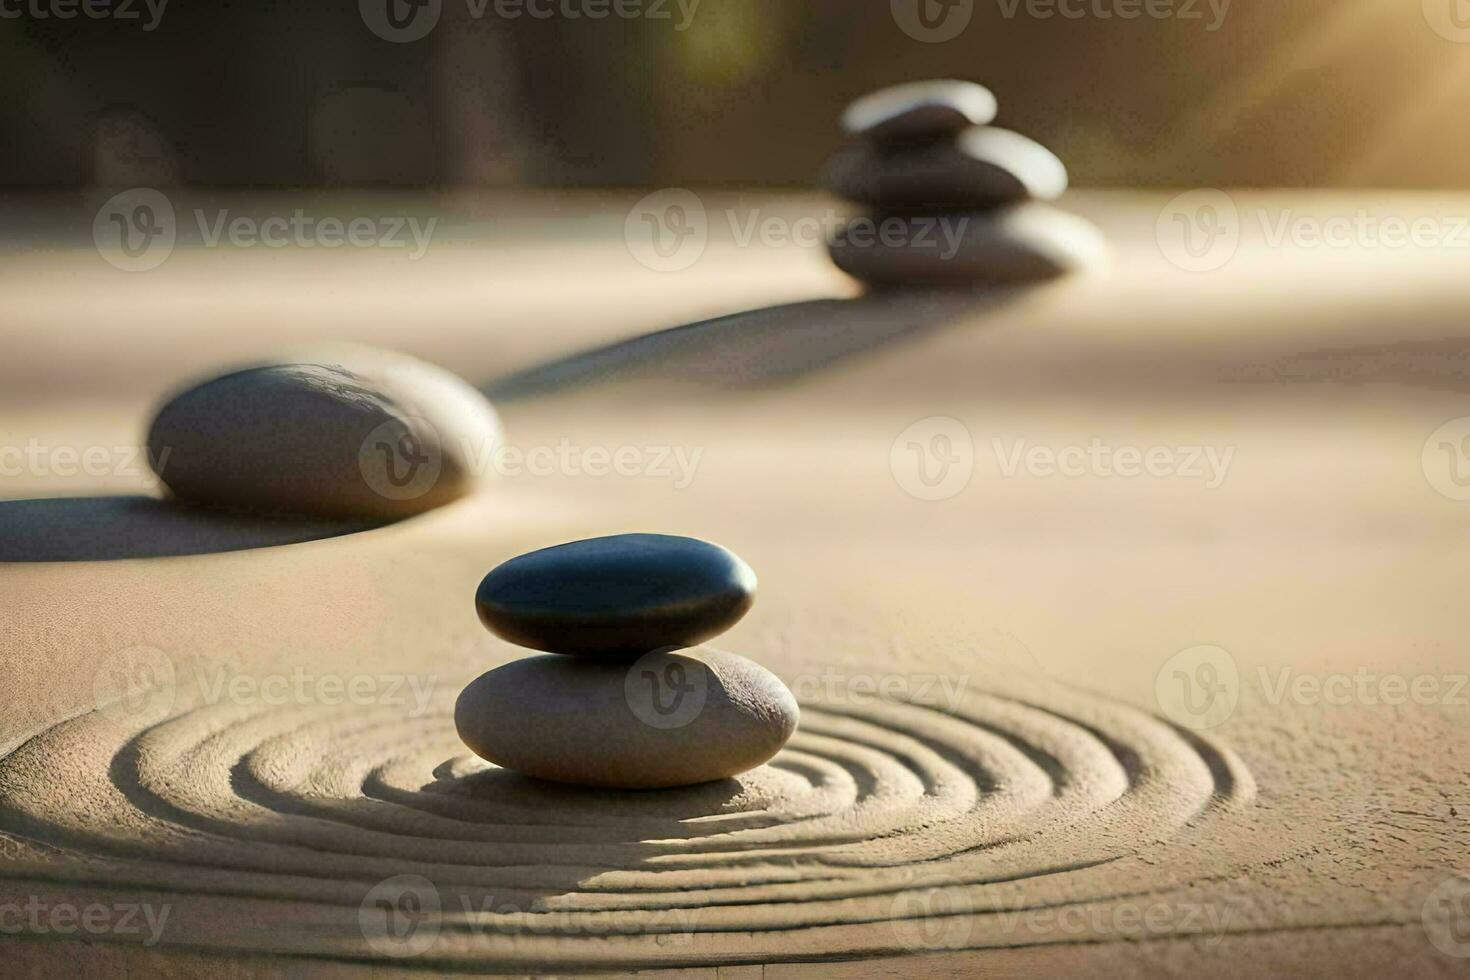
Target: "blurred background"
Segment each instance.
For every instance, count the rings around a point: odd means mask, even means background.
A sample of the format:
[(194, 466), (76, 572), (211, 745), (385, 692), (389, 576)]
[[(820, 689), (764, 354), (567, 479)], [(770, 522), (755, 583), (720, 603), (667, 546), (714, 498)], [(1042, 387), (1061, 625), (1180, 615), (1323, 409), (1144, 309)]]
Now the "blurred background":
[(164, 0), (0, 0), (0, 185), (61, 187), (96, 185), (413, 186), (749, 184), (795, 186), (808, 183), (835, 142), (838, 111), (854, 95), (890, 82), (941, 75), (982, 80), (999, 94), (1002, 123), (1040, 139), (1069, 163), (1076, 185), (1456, 187), (1469, 183), (1466, 97), (1470, 87), (1470, 2), (1455, 0), (871, 0), (366, 0), (189, 4)]

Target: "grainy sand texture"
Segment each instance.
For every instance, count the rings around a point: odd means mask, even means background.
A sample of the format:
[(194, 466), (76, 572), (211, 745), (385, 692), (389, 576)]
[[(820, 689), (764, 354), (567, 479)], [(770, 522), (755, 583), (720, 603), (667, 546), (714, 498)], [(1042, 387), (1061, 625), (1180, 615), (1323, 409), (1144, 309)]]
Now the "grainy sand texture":
[[(188, 378), (295, 343), (346, 340), (399, 348), (466, 376), (492, 395), (515, 449), (486, 491), (395, 525), (314, 528), (157, 517), (156, 506), (53, 499), (155, 493), (144, 466), (79, 476), (25, 468), (6, 493), (51, 503), (0, 503), (0, 910), (36, 908), (43, 924), (5, 937), (7, 971), (240, 975), (668, 970), (686, 976), (901, 976), (1463, 974), (1470, 963), (1470, 712), (1463, 616), (1470, 514), (1441, 445), (1467, 410), (1470, 288), (1454, 250), (1406, 255), (1270, 247), (1249, 237), (1220, 273), (1199, 278), (1166, 262), (1154, 239), (1161, 197), (1073, 193), (1064, 203), (1103, 227), (1114, 249), (1113, 270), (1023, 291), (858, 297), (818, 249), (742, 247), (714, 236), (695, 269), (673, 277), (639, 267), (621, 242), (625, 200), (443, 201), (449, 229), (425, 258), (180, 250), (153, 273), (119, 274), (84, 249), (6, 256), (0, 385), (5, 445), (137, 446), (156, 397)], [(800, 730), (769, 765), (721, 782), (662, 792), (608, 792), (537, 782), (478, 761), (455, 735), (451, 708), (466, 681), (525, 652), (489, 635), (474, 615), (474, 586), (499, 561), (562, 540), (634, 531), (687, 534), (727, 544), (761, 577), (755, 609), (715, 644), (771, 668), (801, 702)], [(1353, 198), (1257, 194), (1242, 203), (1336, 213)], [(95, 906), (97, 930), (60, 930), (46, 909)], [(763, 198), (772, 213), (801, 215), (820, 201)], [(1130, 449), (1154, 471), (1120, 476)], [(1446, 203), (1406, 196), (1404, 212)]]

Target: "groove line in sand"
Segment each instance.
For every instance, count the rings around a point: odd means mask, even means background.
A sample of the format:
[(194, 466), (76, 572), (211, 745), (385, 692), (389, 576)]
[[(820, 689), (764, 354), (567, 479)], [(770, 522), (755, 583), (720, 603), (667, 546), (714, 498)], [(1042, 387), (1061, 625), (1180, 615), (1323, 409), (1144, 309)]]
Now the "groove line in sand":
[[(120, 726), (96, 712), (60, 723), (0, 758), (0, 828), (72, 854), (105, 879), (186, 895), (216, 912), (270, 898), (283, 907), (269, 941), (293, 955), (379, 956), (354, 923), (370, 886), (393, 875), (421, 875), (431, 882), (442, 908), (438, 954), (452, 962), (511, 962), (548, 943), (559, 946), (553, 960), (605, 964), (615, 945), (619, 962), (688, 963), (723, 961), (759, 946), (762, 933), (819, 928), (834, 957), (871, 943), (873, 923), (907, 921), (909, 899), (940, 888), (964, 897), (964, 914), (981, 917), (1004, 897), (1008, 908), (1105, 900), (1123, 894), (1100, 874), (1102, 868), (1248, 803), (1255, 789), (1249, 774), (1229, 750), (1131, 707), (1049, 683), (1027, 698), (970, 693), (950, 712), (926, 703), (804, 704), (801, 730), (771, 764), (733, 780), (653, 794), (597, 792), (525, 779), (465, 756), (444, 697), (418, 718), (383, 709), (201, 705), (148, 725)], [(195, 924), (189, 943), (223, 947), (260, 941), (250, 922), (218, 916)], [(102, 763), (72, 767), (65, 787), (46, 785), (46, 757), (81, 755)], [(69, 880), (69, 873), (44, 862), (10, 870)], [(673, 931), (693, 940), (675, 949), (663, 941)]]

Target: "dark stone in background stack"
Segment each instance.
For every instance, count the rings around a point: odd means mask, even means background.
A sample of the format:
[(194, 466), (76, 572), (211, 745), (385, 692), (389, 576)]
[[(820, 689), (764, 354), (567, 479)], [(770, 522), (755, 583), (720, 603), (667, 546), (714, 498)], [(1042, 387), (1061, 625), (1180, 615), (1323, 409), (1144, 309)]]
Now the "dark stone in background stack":
[(1043, 203), (1058, 198), (1067, 187), (1067, 170), (1054, 153), (1027, 137), (989, 124), (996, 114), (996, 98), (984, 87), (969, 81), (936, 80), (892, 86), (855, 100), (845, 111), (841, 124), (850, 141), (827, 163), (822, 182), (828, 190), (869, 209), (843, 226), (828, 243), (832, 260), (846, 273), (875, 286), (1009, 282), (1044, 279), (1081, 269), (1100, 261), (1107, 251), (1101, 235), (1088, 221)]

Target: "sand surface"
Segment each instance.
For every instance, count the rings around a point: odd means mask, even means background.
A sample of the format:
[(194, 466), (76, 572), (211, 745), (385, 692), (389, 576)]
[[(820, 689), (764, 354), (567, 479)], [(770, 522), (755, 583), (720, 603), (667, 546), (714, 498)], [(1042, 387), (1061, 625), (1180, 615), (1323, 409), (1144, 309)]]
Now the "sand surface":
[[(644, 270), (624, 248), (622, 199), (446, 200), (444, 237), (418, 262), (372, 253), (181, 249), (150, 273), (116, 272), (80, 241), (5, 256), (0, 446), (43, 445), (49, 465), (6, 474), (8, 496), (51, 501), (0, 504), (0, 691), (0, 908), (135, 905), (166, 917), (154, 943), (147, 925), (6, 937), (23, 971), (271, 972), (278, 969), (492, 971), (670, 969), (692, 975), (852, 976), (1376, 972), (1462, 976), (1470, 953), (1470, 713), (1464, 633), (1469, 513), (1436, 430), (1467, 412), (1470, 289), (1462, 250), (1276, 247), (1249, 233), (1224, 269), (1189, 274), (1166, 262), (1153, 237), (1163, 197), (1080, 193), (1066, 203), (1100, 223), (1116, 249), (1110, 272), (1035, 290), (861, 299), (815, 248), (742, 246), (715, 233), (700, 261), (678, 274)], [(756, 609), (716, 645), (762, 661), (803, 703), (801, 730), (772, 764), (733, 780), (664, 794), (602, 793), (537, 783), (479, 764), (456, 739), (449, 711), (463, 682), (519, 653), (481, 629), (470, 601), (481, 574), (514, 553), (577, 537), (628, 530), (694, 534), (731, 546), (760, 574)], [(153, 399), (191, 374), (315, 339), (369, 341), (422, 355), (486, 386), (524, 458), (482, 495), (394, 526), (303, 528), (160, 513), (141, 465), (73, 476), (58, 471), (55, 447), (137, 446)], [(1065, 474), (1009, 465), (1017, 447), (1057, 450), (1101, 446), (1168, 449), (1169, 475)], [(1351, 196), (1237, 195), (1242, 208), (1332, 216), (1369, 205)], [(733, 197), (709, 205), (786, 216), (820, 212), (820, 199)], [(1466, 213), (1470, 200), (1406, 196), (1372, 206), (1391, 214)], [(637, 475), (588, 475), (591, 447), (636, 449)], [(536, 447), (570, 461), (533, 471)]]

